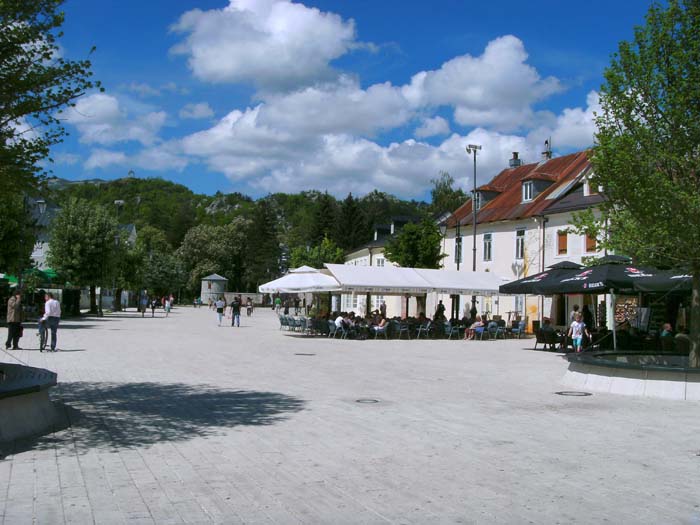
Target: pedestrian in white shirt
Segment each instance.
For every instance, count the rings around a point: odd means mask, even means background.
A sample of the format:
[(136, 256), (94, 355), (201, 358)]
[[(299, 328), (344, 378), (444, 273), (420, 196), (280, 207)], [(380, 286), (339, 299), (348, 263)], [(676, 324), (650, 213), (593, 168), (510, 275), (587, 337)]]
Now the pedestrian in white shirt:
[(220, 326), (223, 319), (224, 311), (226, 304), (222, 297), (221, 297), (216, 301), (215, 305), (217, 314), (218, 324)]
[(57, 343), (57, 332), (61, 315), (61, 309), (60, 304), (54, 297), (53, 293), (45, 293), (45, 309), (44, 314), (41, 320), (47, 323), (47, 325), (51, 332), (51, 351), (57, 351), (56, 347)]

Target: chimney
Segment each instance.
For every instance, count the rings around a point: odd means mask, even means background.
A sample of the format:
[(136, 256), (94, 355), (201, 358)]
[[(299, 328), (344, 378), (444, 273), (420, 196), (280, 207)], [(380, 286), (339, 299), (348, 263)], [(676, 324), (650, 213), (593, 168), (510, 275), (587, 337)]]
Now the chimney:
[(552, 157), (551, 138), (547, 140), (546, 140), (544, 144), (545, 146), (545, 151), (542, 152), (542, 155), (541, 162), (545, 162), (551, 159)]
[(514, 168), (518, 167), (522, 165), (522, 161), (519, 157), (519, 153), (517, 152), (512, 152), (513, 157), (509, 160), (509, 166), (510, 168)]

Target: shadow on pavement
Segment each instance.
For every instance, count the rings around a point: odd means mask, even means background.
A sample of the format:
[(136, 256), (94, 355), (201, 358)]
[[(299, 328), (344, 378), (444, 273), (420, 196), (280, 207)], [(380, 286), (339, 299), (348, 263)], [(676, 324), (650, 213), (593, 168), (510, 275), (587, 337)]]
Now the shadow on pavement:
[(147, 446), (160, 442), (179, 441), (215, 434), (225, 429), (243, 425), (272, 425), (303, 409), (306, 402), (297, 398), (278, 393), (237, 390), (224, 390), (208, 385), (191, 385), (187, 384), (70, 382), (60, 384), (52, 392), (52, 397), (60, 410), (64, 411), (71, 428), (66, 431), (15, 444), (15, 452), (64, 446), (82, 453), (95, 448), (116, 450), (123, 448)]

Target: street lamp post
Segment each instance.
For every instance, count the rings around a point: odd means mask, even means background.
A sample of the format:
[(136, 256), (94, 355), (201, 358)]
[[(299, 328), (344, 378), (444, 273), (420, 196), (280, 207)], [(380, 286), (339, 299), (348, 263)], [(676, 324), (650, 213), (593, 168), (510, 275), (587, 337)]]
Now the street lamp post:
[[(477, 189), (476, 164), (477, 152), (482, 149), (481, 145), (470, 144), (465, 148), (468, 155), (473, 154), (473, 181), (472, 202), (473, 238), (472, 271), (476, 272), (477, 249), (476, 246), (477, 224), (477, 209), (476, 205)], [(477, 312), (476, 303), (476, 295), (472, 295), (472, 305), (470, 313), (473, 320), (476, 316)]]

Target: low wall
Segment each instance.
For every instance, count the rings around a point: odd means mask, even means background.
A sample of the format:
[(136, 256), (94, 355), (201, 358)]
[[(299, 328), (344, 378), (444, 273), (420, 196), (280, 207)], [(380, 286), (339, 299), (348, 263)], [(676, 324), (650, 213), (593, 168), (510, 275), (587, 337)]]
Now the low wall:
[(700, 401), (700, 369), (683, 366), (688, 356), (638, 353), (597, 352), (599, 353), (568, 355), (569, 367), (561, 383), (572, 389), (643, 397), (678, 400)]

